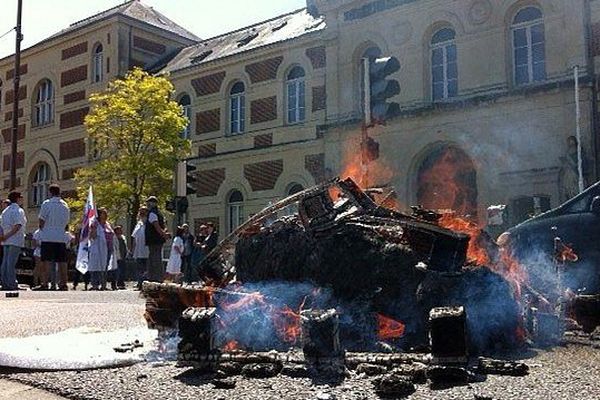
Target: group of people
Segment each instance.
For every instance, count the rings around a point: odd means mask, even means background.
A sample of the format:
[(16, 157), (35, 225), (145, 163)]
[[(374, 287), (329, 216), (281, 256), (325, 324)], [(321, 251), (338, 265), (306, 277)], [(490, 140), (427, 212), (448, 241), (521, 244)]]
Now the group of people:
[[(87, 252), (88, 256), (87, 271), (84, 275), (77, 271), (73, 283), (74, 290), (82, 280), (88, 290), (106, 290), (109, 283), (112, 290), (125, 289), (125, 261), (130, 257), (135, 261), (138, 290), (144, 280), (153, 281), (193, 282), (199, 279), (194, 267), (217, 245), (218, 235), (212, 222), (201, 226), (198, 238), (191, 233), (187, 224), (178, 227), (172, 238), (171, 252), (166, 267), (163, 262), (163, 246), (172, 237), (166, 228), (164, 217), (158, 207), (158, 200), (154, 195), (146, 199), (146, 206), (140, 208), (137, 223), (132, 232), (131, 250), (129, 248), (121, 225), (112, 226), (108, 221), (108, 211), (104, 208), (98, 209), (94, 220), (89, 227)], [(32, 234), (32, 242), (36, 264), (34, 271), (34, 290), (67, 290), (67, 270), (68, 248), (77, 247), (80, 232), (73, 236), (68, 230), (70, 211), (66, 202), (61, 198), (59, 186), (54, 184), (49, 187), (50, 198), (43, 202), (39, 215), (39, 228)], [(0, 269), (0, 285), (3, 290), (18, 290), (16, 266), (21, 250), (25, 245), (25, 229), (28, 221), (22, 207), (23, 197), (20, 192), (13, 191), (2, 204), (4, 208), (0, 217), (0, 241), (2, 245), (2, 261)]]
[(218, 235), (213, 224), (209, 223), (201, 226), (198, 238), (192, 234), (187, 224), (178, 227), (172, 238), (171, 252), (165, 269), (162, 259), (162, 252), (164, 244), (171, 236), (166, 228), (164, 218), (158, 208), (158, 200), (153, 195), (146, 200), (146, 207), (141, 207), (138, 216), (138, 222), (132, 233), (132, 254), (138, 268), (138, 288), (143, 280), (161, 282), (165, 280), (176, 282), (193, 282), (199, 280), (194, 267), (218, 244)]
[[(68, 225), (70, 217), (69, 207), (60, 195), (60, 186), (53, 184), (48, 187), (50, 198), (44, 201), (39, 211), (39, 229), (35, 232), (37, 252), (39, 259), (38, 273), (40, 281), (47, 287), (50, 273), (50, 268), (57, 264), (57, 282), (59, 290), (67, 290), (67, 242), (65, 229)], [(25, 244), (25, 231), (27, 220), (24, 210), (22, 209), (23, 197), (19, 191), (11, 191), (8, 196), (8, 204), (3, 202), (3, 207), (6, 205), (0, 216), (0, 242), (2, 242), (2, 262), (0, 268), (0, 284), (3, 290), (18, 290), (16, 271), (16, 267), (21, 251)]]

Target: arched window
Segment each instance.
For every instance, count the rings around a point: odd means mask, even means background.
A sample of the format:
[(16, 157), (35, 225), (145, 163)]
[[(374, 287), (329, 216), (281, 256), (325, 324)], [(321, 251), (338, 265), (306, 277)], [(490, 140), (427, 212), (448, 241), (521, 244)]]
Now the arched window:
[[(290, 196), (295, 194), (304, 190), (304, 188), (301, 184), (293, 182), (286, 189), (286, 196)], [(282, 215), (292, 215), (297, 213), (298, 211), (298, 202), (291, 204), (285, 208), (281, 214)]]
[(293, 183), (289, 185), (287, 189), (287, 195), (290, 196), (304, 190), (304, 188), (301, 184), (295, 183)]
[(458, 92), (458, 82), (457, 53), (455, 41), (455, 31), (449, 28), (445, 28), (436, 32), (433, 36), (431, 42), (431, 69), (432, 97), (433, 101), (437, 101), (447, 99), (456, 96)]
[(235, 190), (228, 196), (228, 227), (229, 233), (233, 232), (236, 228), (240, 226), (244, 221), (243, 203), (244, 199), (243, 194), (239, 190)]
[(300, 67), (296, 66), (287, 74), (287, 99), (288, 121), (291, 124), (301, 122), (305, 120), (305, 71)]
[(35, 126), (41, 126), (49, 124), (53, 122), (54, 112), (54, 95), (52, 82), (46, 79), (39, 84), (35, 96), (34, 117), (34, 121)]
[(521, 85), (543, 80), (546, 78), (545, 57), (545, 37), (543, 15), (540, 9), (536, 7), (527, 7), (519, 11), (514, 17), (511, 29), (512, 33), (514, 68), (514, 80), (516, 85)]
[(185, 94), (179, 100), (180, 107), (181, 105), (183, 109), (183, 115), (187, 120), (187, 124), (185, 128), (182, 132), (182, 136), (185, 140), (190, 138), (191, 112), (191, 99), (189, 95)]
[(243, 82), (237, 82), (232, 87), (230, 91), (230, 134), (239, 134), (245, 132), (245, 87)]
[(103, 79), (103, 48), (102, 44), (98, 44), (95, 48), (93, 53), (92, 74), (92, 79), (94, 83), (101, 82)]
[(30, 205), (35, 207), (41, 205), (44, 200), (48, 197), (48, 188), (51, 182), (51, 174), (49, 166), (45, 163), (40, 163), (36, 168), (35, 172), (32, 176), (31, 182)]

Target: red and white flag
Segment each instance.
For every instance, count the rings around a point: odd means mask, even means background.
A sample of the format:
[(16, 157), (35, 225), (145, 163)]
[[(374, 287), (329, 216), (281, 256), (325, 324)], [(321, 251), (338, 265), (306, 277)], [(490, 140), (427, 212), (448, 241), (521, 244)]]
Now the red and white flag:
[(85, 274), (88, 270), (90, 236), (90, 228), (96, 217), (96, 209), (93, 196), (92, 187), (90, 186), (84, 210), (81, 228), (77, 258), (76, 263), (76, 269)]

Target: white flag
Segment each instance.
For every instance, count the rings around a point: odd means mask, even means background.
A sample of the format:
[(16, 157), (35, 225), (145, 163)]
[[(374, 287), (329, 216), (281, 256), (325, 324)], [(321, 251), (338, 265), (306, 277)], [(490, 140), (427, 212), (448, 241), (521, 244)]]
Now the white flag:
[(88, 269), (90, 238), (90, 228), (96, 217), (96, 210), (93, 196), (92, 187), (90, 186), (84, 210), (82, 221), (80, 238), (76, 263), (76, 268), (84, 275), (88, 270)]

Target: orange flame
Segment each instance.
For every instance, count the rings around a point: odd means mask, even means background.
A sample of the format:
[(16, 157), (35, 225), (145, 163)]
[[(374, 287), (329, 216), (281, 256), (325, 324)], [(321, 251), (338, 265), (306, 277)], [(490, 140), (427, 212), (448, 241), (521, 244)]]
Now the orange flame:
[(228, 352), (241, 349), (238, 342), (234, 340), (229, 340), (223, 347), (223, 351)]
[(390, 340), (399, 338), (403, 336), (405, 331), (405, 325), (401, 322), (395, 320), (391, 318), (385, 316), (381, 314), (377, 314), (378, 331), (377, 335), (380, 340)]
[(436, 152), (432, 152), (423, 164), (418, 174), (419, 188), (417, 195), (419, 201), (425, 208), (434, 209), (451, 209), (460, 215), (476, 215), (477, 211), (476, 204), (476, 190), (475, 167), (471, 159), (459, 149), (454, 147), (446, 147)]
[(560, 243), (559, 245), (560, 247), (557, 252), (556, 258), (559, 262), (563, 263), (570, 262), (577, 262), (579, 259), (579, 257), (571, 247), (561, 242)]
[(284, 342), (292, 344), (296, 343), (301, 334), (301, 329), (300, 312), (304, 307), (307, 297), (305, 297), (299, 306), (297, 312), (286, 306), (281, 310), (273, 314), (273, 322), (276, 328), (278, 335)]
[(479, 266), (485, 266), (498, 273), (510, 282), (515, 289), (516, 297), (520, 296), (522, 283), (526, 281), (528, 277), (524, 266), (518, 262), (506, 248), (501, 248), (499, 257), (494, 258), (489, 254), (488, 249), (484, 246), (486, 239), (484, 236), (484, 231), (476, 224), (463, 218), (455, 216), (452, 212), (444, 215), (437, 221), (443, 227), (466, 234), (470, 236), (467, 252), (467, 257), (469, 261)]
[(284, 342), (292, 344), (296, 343), (301, 334), (300, 315), (286, 305), (285, 307), (274, 315), (273, 321), (278, 335)]
[(439, 225), (445, 228), (462, 233), (467, 234), (470, 236), (467, 252), (467, 259), (473, 262), (477, 265), (490, 265), (490, 258), (487, 250), (480, 245), (481, 241), (482, 230), (474, 223), (463, 218), (455, 216), (453, 213), (446, 213), (438, 221)]
[(386, 184), (394, 177), (394, 171), (386, 165), (382, 157), (370, 162), (366, 165), (363, 165), (362, 154), (361, 154), (360, 136), (351, 143), (355, 144), (345, 149), (345, 153), (341, 171), (339, 175), (342, 179), (351, 178), (362, 188), (366, 188)]
[(233, 312), (242, 310), (250, 307), (261, 306), (266, 306), (266, 302), (264, 296), (259, 292), (253, 292), (242, 295), (237, 301), (230, 303), (225, 303), (221, 304), (222, 309), (228, 312)]

